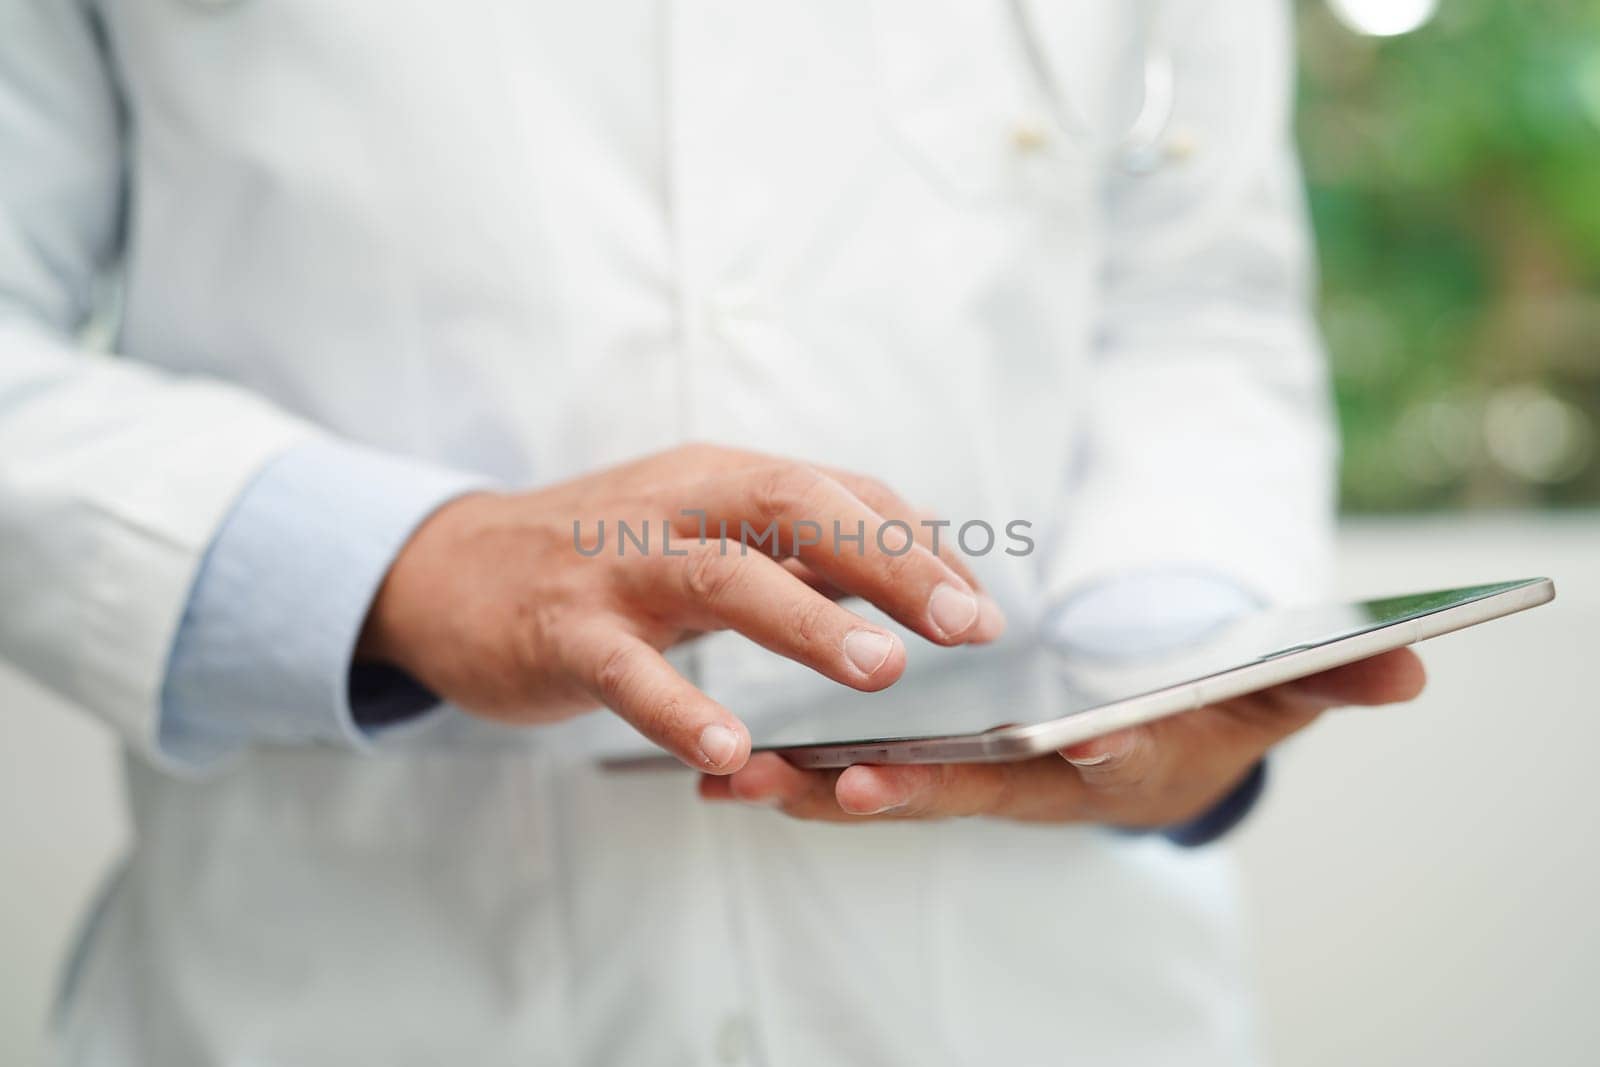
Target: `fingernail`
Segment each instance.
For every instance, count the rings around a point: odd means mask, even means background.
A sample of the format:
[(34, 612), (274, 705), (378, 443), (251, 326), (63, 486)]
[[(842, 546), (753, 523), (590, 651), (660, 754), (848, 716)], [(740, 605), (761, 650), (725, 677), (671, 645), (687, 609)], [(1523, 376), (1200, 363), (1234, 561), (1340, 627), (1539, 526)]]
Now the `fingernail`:
[(699, 737), (700, 748), (703, 758), (708, 765), (715, 767), (725, 766), (735, 755), (740, 744), (737, 734), (726, 726), (714, 724), (704, 728)]
[(907, 806), (903, 803), (893, 803), (869, 811), (857, 812), (861, 815), (872, 816), (892, 813), (901, 810)]
[(1115, 759), (1125, 758), (1131, 755), (1136, 744), (1136, 737), (1126, 731), (1102, 737), (1086, 744), (1094, 744), (1095, 751), (1081, 755), (1072, 755), (1062, 752), (1068, 762), (1079, 768), (1089, 768), (1101, 766)]
[(969, 629), (978, 617), (979, 609), (978, 601), (972, 594), (964, 592), (946, 582), (937, 586), (930, 598), (929, 611), (932, 621), (943, 637), (954, 637)]
[(844, 638), (844, 651), (851, 662), (863, 675), (871, 675), (885, 663), (894, 648), (894, 638), (886, 634), (865, 630), (853, 630)]
[(840, 806), (849, 814), (859, 816), (871, 816), (891, 813), (902, 810), (907, 806), (907, 801), (903, 800), (889, 802), (875, 808), (868, 809)]

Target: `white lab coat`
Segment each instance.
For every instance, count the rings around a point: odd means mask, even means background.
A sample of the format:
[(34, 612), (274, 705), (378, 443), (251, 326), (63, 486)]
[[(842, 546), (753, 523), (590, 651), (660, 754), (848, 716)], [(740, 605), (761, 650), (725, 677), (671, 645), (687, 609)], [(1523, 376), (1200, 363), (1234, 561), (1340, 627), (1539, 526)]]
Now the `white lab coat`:
[[(1086, 829), (963, 823), (835, 828), (697, 802), (687, 775), (605, 776), (585, 761), (585, 728), (501, 731), (450, 711), (362, 756), (328, 747), (260, 747), (209, 776), (171, 765), (154, 742), (164, 661), (201, 554), (234, 500), (265, 462), (323, 432), (522, 484), (551, 481), (693, 438), (771, 451), (867, 471), (950, 517), (1034, 520), (1042, 551), (1024, 561), (978, 561), (1017, 627), (1084, 582), (1154, 565), (1196, 565), (1280, 599), (1315, 590), (1327, 547), (1330, 447), (1321, 363), (1306, 320), (1304, 228), (1286, 135), (1288, 15), (1270, 1), (1169, 4), (1159, 29), (1175, 51), (1176, 107), (1154, 174), (1124, 175), (1099, 146), (1127, 124), (1140, 93), (1136, 4), (1035, 3), (1023, 38), (1004, 4), (833, 0), (595, 4), (317, 0), (3, 0), (0, 35), (0, 653), (124, 735), (136, 842), (65, 984), (62, 1055), (77, 1064), (647, 1064), (1242, 1063), (1255, 1052), (1232, 880), (1224, 855)], [(700, 680), (752, 719), (773, 658), (722, 636), (696, 654)], [(117, 360), (79, 350), (98, 271), (115, 258), (124, 268)]]

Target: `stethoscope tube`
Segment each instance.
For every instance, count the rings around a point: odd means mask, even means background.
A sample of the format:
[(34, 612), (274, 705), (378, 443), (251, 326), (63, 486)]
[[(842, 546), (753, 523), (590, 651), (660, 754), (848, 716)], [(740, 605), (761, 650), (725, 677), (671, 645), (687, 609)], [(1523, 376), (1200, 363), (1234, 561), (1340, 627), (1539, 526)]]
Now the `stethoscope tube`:
[(1072, 108), (1069, 99), (1039, 43), (1039, 36), (1026, 0), (1007, 0), (1017, 46), (1041, 90), (1056, 126), (1067, 136), (1127, 174), (1148, 174), (1160, 166), (1164, 153), (1163, 142), (1170, 127), (1174, 111), (1176, 72), (1172, 53), (1159, 32), (1157, 4), (1151, 0), (1134, 0), (1142, 55), (1142, 88), (1139, 110), (1126, 130), (1109, 141), (1098, 134), (1086, 119)]

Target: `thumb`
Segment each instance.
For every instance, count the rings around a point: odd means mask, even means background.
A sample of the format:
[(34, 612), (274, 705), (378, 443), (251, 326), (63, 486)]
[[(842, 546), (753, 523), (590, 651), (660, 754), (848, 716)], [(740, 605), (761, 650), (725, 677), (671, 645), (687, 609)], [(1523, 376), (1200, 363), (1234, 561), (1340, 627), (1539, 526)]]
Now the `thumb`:
[(1098, 790), (1120, 790), (1133, 789), (1150, 780), (1158, 769), (1160, 754), (1153, 732), (1147, 725), (1140, 725), (1091, 739), (1062, 749), (1060, 755), (1076, 768), (1085, 784)]

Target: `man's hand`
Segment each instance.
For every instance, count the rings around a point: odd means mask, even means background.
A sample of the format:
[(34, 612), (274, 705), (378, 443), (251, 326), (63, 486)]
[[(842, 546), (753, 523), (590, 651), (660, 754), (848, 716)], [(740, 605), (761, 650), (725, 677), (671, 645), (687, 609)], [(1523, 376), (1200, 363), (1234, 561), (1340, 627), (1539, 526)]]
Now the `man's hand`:
[[(688, 446), (537, 492), (464, 496), (440, 509), (416, 532), (395, 562), (376, 597), (358, 647), (358, 657), (392, 663), (462, 708), (491, 719), (528, 724), (552, 722), (604, 704), (695, 769), (724, 775), (743, 767), (749, 755), (749, 732), (732, 714), (699, 691), (670, 666), (660, 651), (708, 630), (732, 629), (851, 688), (873, 692), (894, 683), (905, 669), (905, 650), (895, 636), (834, 602), (842, 594), (860, 596), (927, 640), (946, 646), (993, 640), (1005, 625), (998, 610), (954, 553), (934, 554), (914, 511), (892, 491), (865, 477), (710, 446)], [(630, 544), (619, 556), (616, 525), (620, 519), (637, 532), (648, 522), (654, 534), (647, 553)], [(835, 522), (852, 535), (862, 523), (866, 539), (841, 552), (829, 536), (814, 545), (816, 527), (831, 533)], [(776, 525), (783, 559), (774, 559), (771, 544), (739, 544), (742, 522), (758, 533)], [(902, 554), (901, 534), (892, 527), (883, 550), (874, 534), (894, 518), (908, 525), (919, 542)], [(575, 545), (574, 522), (580, 522), (584, 548), (593, 548), (602, 520), (608, 532), (604, 551), (587, 556)], [(660, 530), (671, 524), (671, 555), (662, 550)], [(721, 541), (723, 522), (733, 541)]]
[(1226, 795), (1273, 745), (1311, 723), (1323, 710), (1342, 705), (1375, 705), (1411, 700), (1423, 690), (1424, 672), (1417, 655), (1406, 648), (1253, 694), (1086, 741), (1051, 756), (1017, 763), (898, 766), (857, 765), (840, 771), (800, 771), (774, 754), (758, 754), (743, 770), (727, 778), (701, 779), (700, 792), (708, 800), (735, 800), (771, 805), (797, 818), (849, 822), (982, 815), (1037, 822), (1094, 822), (1126, 827), (1158, 827), (1180, 824), (1200, 815)]

